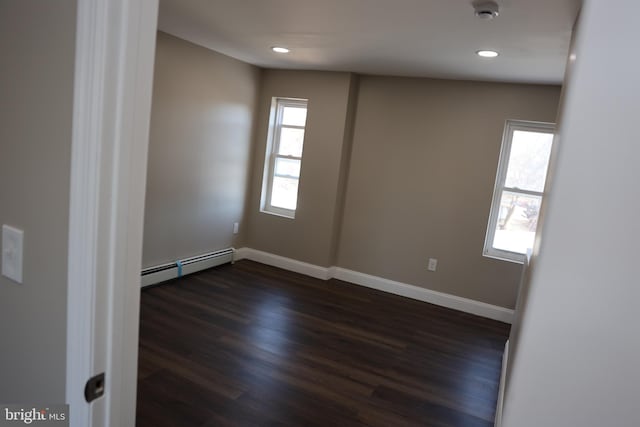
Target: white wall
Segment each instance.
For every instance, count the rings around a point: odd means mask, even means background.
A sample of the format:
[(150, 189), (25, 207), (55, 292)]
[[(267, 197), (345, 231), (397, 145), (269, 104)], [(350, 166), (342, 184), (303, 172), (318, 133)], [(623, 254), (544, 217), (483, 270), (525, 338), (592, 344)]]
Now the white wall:
[(640, 3), (635, 0), (585, 1), (574, 47), (575, 62), (568, 78), (559, 132), (557, 161), (538, 252), (531, 270), (530, 292), (523, 320), (518, 349), (506, 398), (503, 427), (561, 426), (566, 427), (635, 427), (640, 425), (640, 335), (638, 303), (640, 299), (640, 281), (638, 271), (640, 230), (640, 139), (638, 128), (640, 113), (640, 60), (638, 54)]

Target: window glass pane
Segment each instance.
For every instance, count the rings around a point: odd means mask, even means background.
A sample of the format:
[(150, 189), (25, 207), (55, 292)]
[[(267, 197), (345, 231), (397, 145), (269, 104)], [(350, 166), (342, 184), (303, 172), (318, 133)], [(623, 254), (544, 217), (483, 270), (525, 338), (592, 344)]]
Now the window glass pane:
[(298, 157), (302, 156), (304, 133), (304, 129), (281, 127), (280, 140), (278, 148), (278, 154)]
[(494, 248), (507, 251), (525, 254), (527, 249), (533, 247), (537, 223), (541, 202), (541, 196), (532, 196), (506, 191), (502, 193), (493, 245)]
[(285, 106), (283, 109), (283, 113), (282, 124), (285, 125), (301, 126), (305, 126), (307, 110), (305, 107), (293, 107)]
[(273, 185), (271, 195), (271, 206), (292, 210), (295, 210), (297, 205), (298, 180), (293, 178), (284, 178), (275, 176), (273, 179)]
[(301, 161), (299, 160), (276, 158), (275, 161), (275, 176), (288, 176), (292, 177), (299, 178), (300, 173)]
[(506, 187), (522, 189), (532, 191), (543, 192), (551, 149), (554, 134), (548, 133), (515, 130), (513, 135), (505, 185)]

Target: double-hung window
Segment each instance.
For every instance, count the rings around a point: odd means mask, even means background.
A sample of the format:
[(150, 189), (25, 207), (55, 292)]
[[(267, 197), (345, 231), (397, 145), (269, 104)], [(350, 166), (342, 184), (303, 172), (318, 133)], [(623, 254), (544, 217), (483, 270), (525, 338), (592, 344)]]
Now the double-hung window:
[(303, 99), (281, 98), (273, 98), (270, 119), (270, 124), (265, 161), (261, 209), (262, 211), (293, 218), (297, 207), (298, 192), (303, 150), (308, 101)]
[(523, 262), (527, 250), (533, 247), (540, 208), (542, 201), (554, 134), (554, 124), (508, 120), (505, 127), (495, 187), (484, 248), (484, 255), (491, 257), (518, 262)]

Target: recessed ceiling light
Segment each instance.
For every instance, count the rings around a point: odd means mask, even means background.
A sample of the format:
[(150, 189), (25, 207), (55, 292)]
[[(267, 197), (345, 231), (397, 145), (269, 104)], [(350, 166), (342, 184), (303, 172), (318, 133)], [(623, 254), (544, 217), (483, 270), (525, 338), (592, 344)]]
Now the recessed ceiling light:
[(289, 53), (290, 51), (289, 49), (284, 47), (275, 46), (271, 48), (272, 51), (278, 53)]
[(494, 58), (498, 56), (500, 54), (496, 51), (490, 50), (479, 50), (475, 53), (479, 56), (485, 58)]

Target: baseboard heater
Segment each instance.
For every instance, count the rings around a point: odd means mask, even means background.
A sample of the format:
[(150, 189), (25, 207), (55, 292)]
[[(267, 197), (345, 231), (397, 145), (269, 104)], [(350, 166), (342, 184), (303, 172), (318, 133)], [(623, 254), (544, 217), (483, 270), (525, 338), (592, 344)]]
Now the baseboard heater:
[(200, 255), (156, 266), (143, 269), (141, 273), (141, 286), (143, 287), (151, 285), (213, 267), (223, 264), (232, 262), (234, 258), (234, 248), (225, 249)]

